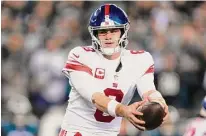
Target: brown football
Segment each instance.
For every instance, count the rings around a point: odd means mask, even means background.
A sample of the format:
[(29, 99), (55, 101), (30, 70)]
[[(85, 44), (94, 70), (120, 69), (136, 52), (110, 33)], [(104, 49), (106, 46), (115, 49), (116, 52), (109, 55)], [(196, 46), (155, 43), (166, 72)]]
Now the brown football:
[(144, 105), (137, 109), (139, 111), (143, 113), (143, 116), (135, 116), (138, 118), (144, 121), (145, 121), (145, 126), (146, 130), (152, 130), (156, 128), (162, 124), (164, 116), (165, 116), (165, 114), (164, 110), (160, 104), (156, 102), (146, 102)]

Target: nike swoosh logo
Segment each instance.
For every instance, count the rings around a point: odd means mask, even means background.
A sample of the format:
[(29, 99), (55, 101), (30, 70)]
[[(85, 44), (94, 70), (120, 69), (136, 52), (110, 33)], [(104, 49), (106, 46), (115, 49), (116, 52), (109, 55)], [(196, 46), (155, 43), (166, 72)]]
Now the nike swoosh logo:
[(80, 56), (73, 53), (73, 54), (76, 58), (80, 58), (78, 57)]

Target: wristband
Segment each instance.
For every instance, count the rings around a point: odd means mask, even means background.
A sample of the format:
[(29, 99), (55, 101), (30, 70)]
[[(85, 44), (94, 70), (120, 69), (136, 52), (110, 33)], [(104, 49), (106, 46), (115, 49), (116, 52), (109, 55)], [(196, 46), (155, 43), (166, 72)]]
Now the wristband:
[(107, 110), (110, 115), (114, 117), (118, 116), (116, 114), (116, 106), (120, 103), (115, 100), (110, 100), (110, 101), (107, 106)]

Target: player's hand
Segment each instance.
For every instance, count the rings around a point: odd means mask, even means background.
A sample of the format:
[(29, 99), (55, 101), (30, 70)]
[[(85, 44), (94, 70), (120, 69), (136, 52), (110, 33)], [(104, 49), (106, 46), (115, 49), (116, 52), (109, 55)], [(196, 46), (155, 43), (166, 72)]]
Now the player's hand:
[(164, 99), (160, 97), (161, 98), (156, 97), (158, 98), (153, 98), (147, 97), (147, 98), (146, 102), (147, 101), (153, 102), (151, 101), (159, 103), (163, 108), (165, 113), (165, 118), (164, 116), (163, 121), (161, 125), (161, 126), (168, 122), (169, 120), (169, 112), (168, 107)]
[(136, 102), (128, 106), (122, 106), (122, 111), (123, 117), (124, 117), (137, 128), (140, 130), (144, 131), (145, 129), (144, 125), (145, 123), (145, 122), (141, 120), (134, 116), (141, 116), (144, 114), (138, 111), (137, 112), (137, 108), (141, 106), (144, 102), (145, 101), (139, 101), (141, 102)]
[(168, 106), (166, 104), (164, 105), (165, 117), (164, 116), (163, 121), (161, 125), (163, 125), (167, 122), (169, 122), (169, 113)]

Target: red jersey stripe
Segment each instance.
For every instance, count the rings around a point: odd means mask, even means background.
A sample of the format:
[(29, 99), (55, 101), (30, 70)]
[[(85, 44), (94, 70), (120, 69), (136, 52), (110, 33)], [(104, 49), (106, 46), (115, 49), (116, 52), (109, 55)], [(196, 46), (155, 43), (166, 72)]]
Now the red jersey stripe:
[(67, 132), (68, 131), (64, 130), (63, 136), (66, 136)]
[(110, 6), (111, 5), (107, 4), (105, 6), (105, 16), (108, 15), (109, 15), (110, 10)]
[(154, 64), (150, 66), (147, 70), (144, 75), (150, 73), (154, 73)]
[(73, 136), (82, 136), (82, 134), (78, 132)]
[(69, 60), (68, 58), (67, 63), (71, 63), (69, 62), (74, 63), (81, 65), (85, 65), (83, 64), (71, 57), (69, 57)]
[(67, 63), (72, 62), (80, 65), (84, 65), (83, 64), (75, 60), (68, 60)]
[(66, 131), (62, 129), (61, 130), (59, 134), (59, 136), (65, 136), (65, 133)]
[(94, 75), (92, 73), (92, 69), (84, 65), (80, 65), (67, 63), (65, 67), (67, 69), (69, 69), (79, 71), (83, 71), (91, 75)]

